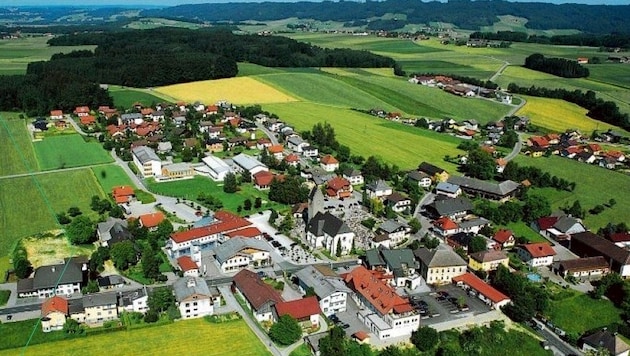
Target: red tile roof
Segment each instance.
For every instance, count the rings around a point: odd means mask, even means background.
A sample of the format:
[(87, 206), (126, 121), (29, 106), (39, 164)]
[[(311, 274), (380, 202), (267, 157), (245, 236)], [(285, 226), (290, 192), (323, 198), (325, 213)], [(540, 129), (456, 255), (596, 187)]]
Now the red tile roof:
[(201, 238), (205, 236), (209, 236), (220, 233), (227, 233), (251, 225), (251, 222), (234, 214), (224, 211), (217, 211), (214, 216), (219, 222), (206, 226), (192, 229), (171, 234), (171, 239), (177, 243), (180, 243)]
[(96, 118), (95, 117), (91, 115), (86, 115), (88, 116), (82, 116), (80, 119), (81, 124), (86, 125), (94, 124), (96, 122)]
[(344, 276), (344, 281), (351, 289), (360, 294), (382, 315), (388, 314), (392, 312), (400, 314), (413, 311), (413, 307), (410, 305), (408, 300), (403, 298), (397, 294), (393, 288), (376, 277), (368, 270), (363, 266), (359, 266)]
[(151, 115), (153, 113), (153, 109), (151, 108), (145, 108), (141, 109), (141, 114), (144, 115)]
[(502, 244), (508, 241), (508, 240), (512, 235), (513, 237), (513, 232), (510, 230), (504, 229), (500, 229), (494, 234), (493, 239), (498, 242)]
[(366, 332), (362, 330), (358, 330), (360, 331), (355, 332), (352, 336), (359, 340), (359, 341), (363, 341), (368, 338), (369, 338), (369, 334)]
[(480, 148), (481, 150), (490, 154), (492, 154), (496, 152), (496, 150), (494, 146), (488, 145), (482, 145)]
[(76, 107), (74, 111), (75, 114), (82, 113), (89, 113), (90, 110), (88, 106), (79, 106), (81, 107)]
[(65, 315), (69, 315), (68, 301), (60, 296), (55, 296), (48, 299), (42, 303), (41, 310), (44, 317), (48, 315), (53, 312), (60, 312)]
[(238, 127), (238, 126), (240, 122), (240, 118), (236, 117), (233, 118), (228, 120), (228, 121), (232, 127)]
[(278, 316), (289, 315), (295, 319), (299, 321), (310, 318), (313, 315), (317, 315), (321, 313), (320, 307), (316, 296), (312, 296), (296, 300), (285, 302), (278, 302), (275, 306)]
[(274, 145), (267, 147), (267, 151), (271, 154), (282, 153), (284, 150), (283, 146), (279, 144), (278, 145)]
[(589, 145), (588, 143), (588, 149), (589, 147), (590, 151), (594, 153), (597, 152), (601, 151), (601, 146), (598, 144), (594, 143), (590, 143)]
[(550, 216), (548, 217), (544, 217), (537, 220), (537, 224), (540, 230), (546, 230), (552, 227), (557, 222), (559, 218), (554, 216)]
[(247, 227), (242, 229), (241, 229), (230, 232), (225, 234), (227, 237), (231, 238), (239, 236), (242, 237), (250, 238), (254, 238), (258, 237), (262, 235), (262, 233), (258, 228), (254, 227)]
[(326, 155), (321, 159), (321, 163), (328, 165), (331, 164), (337, 164), (340, 162), (331, 155)]
[(486, 283), (478, 277), (472, 273), (468, 272), (464, 274), (453, 278), (453, 281), (457, 283), (461, 282), (467, 285), (490, 300), (494, 303), (498, 303), (509, 299), (510, 298)]
[(61, 110), (54, 110), (50, 111), (50, 116), (63, 116), (63, 111)]
[(544, 136), (548, 141), (556, 140), (559, 140), (561, 136), (555, 133), (550, 133)]
[(433, 225), (445, 231), (448, 230), (453, 230), (458, 228), (458, 225), (448, 217), (443, 217), (434, 221)]
[(342, 177), (336, 176), (338, 177), (335, 177), (329, 181), (328, 180), (327, 186), (328, 188), (334, 190), (335, 192), (345, 188), (349, 188), (350, 184), (350, 182), (346, 179)]
[(548, 147), (549, 145), (548, 141), (543, 137), (538, 136), (534, 136), (529, 138), (530, 142), (535, 146), (542, 147)]
[(199, 269), (198, 265), (194, 262), (190, 256), (182, 256), (177, 259), (177, 262), (182, 271), (186, 272), (189, 271), (193, 270), (197, 270)]
[(257, 310), (267, 303), (275, 304), (283, 301), (279, 293), (269, 285), (263, 282), (257, 274), (247, 269), (243, 269), (236, 274), (233, 278), (234, 284), (247, 300), (253, 308), (255, 310)]
[(530, 243), (532, 244), (527, 244), (520, 246), (523, 248), (534, 258), (538, 258), (552, 256), (556, 255), (556, 253), (550, 245), (546, 243)]
[(149, 228), (155, 227), (159, 225), (165, 218), (165, 215), (160, 211), (142, 215), (139, 216), (140, 223), (141, 221), (142, 226)]
[(630, 233), (626, 232), (622, 232), (620, 233), (614, 233), (610, 235), (609, 240), (613, 242), (626, 242), (630, 241)]
[(121, 196), (131, 196), (135, 194), (134, 189), (130, 186), (124, 185), (122, 186), (117, 186), (113, 188), (112, 189), (112, 194), (114, 197)]
[(298, 162), (300, 160), (298, 155), (294, 154), (296, 153), (292, 153), (290, 154), (284, 158), (285, 161), (290, 163), (293, 162)]
[(211, 112), (215, 113), (218, 112), (218, 106), (214, 105), (211, 105), (206, 108), (206, 112)]
[(257, 186), (269, 186), (273, 180), (274, 176), (274, 174), (268, 171), (262, 171), (253, 175), (254, 181)]
[(607, 153), (606, 151), (606, 156), (610, 157), (617, 158), (617, 159), (625, 155), (620, 151), (608, 151)]
[(110, 135), (112, 136), (117, 133), (119, 132), (123, 132), (127, 129), (126, 125), (121, 125), (119, 126), (111, 124), (113, 125), (107, 125), (107, 129)]

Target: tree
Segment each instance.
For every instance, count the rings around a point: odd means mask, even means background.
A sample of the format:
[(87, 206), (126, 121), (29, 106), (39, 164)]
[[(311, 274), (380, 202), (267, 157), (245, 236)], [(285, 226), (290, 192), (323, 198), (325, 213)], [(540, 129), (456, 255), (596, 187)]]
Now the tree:
[(309, 190), (302, 182), (302, 178), (295, 176), (286, 176), (283, 182), (281, 182), (274, 178), (271, 183), (268, 195), (270, 200), (286, 204), (294, 204), (306, 201), (308, 197)]
[(524, 221), (531, 222), (545, 216), (549, 216), (551, 213), (551, 206), (549, 202), (546, 197), (540, 195), (532, 194), (527, 194), (525, 198), (525, 203), (523, 207), (523, 211)]
[(252, 206), (252, 203), (250, 199), (248, 198), (244, 200), (243, 205), (243, 209), (247, 211), (251, 210)]
[(14, 267), (14, 271), (17, 277), (21, 279), (24, 279), (29, 277), (32, 272), (32, 266), (30, 262), (25, 258), (21, 258), (16, 260), (14, 259), (13, 263)]
[(74, 206), (72, 207), (70, 207), (67, 212), (68, 212), (68, 215), (72, 217), (75, 217), (82, 214), (81, 210), (78, 207)]
[(154, 323), (158, 321), (159, 319), (159, 314), (155, 311), (151, 309), (147, 311), (144, 317), (144, 321), (147, 323)]
[[(225, 176), (223, 190), (226, 193), (235, 193), (238, 189), (238, 187), (236, 177), (233, 173), (229, 173)], [(243, 173), (245, 174), (245, 175), (250, 173), (247, 172)]]
[(82, 293), (85, 294), (95, 293), (99, 292), (100, 289), (97, 281), (95, 280), (90, 279), (87, 284), (86, 287), (83, 288)]
[(298, 323), (294, 318), (289, 315), (282, 315), (275, 324), (273, 324), (269, 331), (269, 335), (272, 340), (277, 343), (281, 345), (288, 345), (292, 344), (301, 338), (302, 333), (302, 329)]
[(469, 175), (475, 178), (486, 180), (492, 179), (494, 177), (496, 169), (496, 164), (492, 156), (488, 153), (478, 148), (474, 148), (468, 152), (468, 159), (466, 165), (466, 170)]
[(278, 230), (286, 234), (287, 233), (294, 227), (294, 222), (293, 215), (289, 212), (288, 212), (283, 219), (278, 228)]
[(170, 236), (173, 233), (174, 229), (172, 224), (168, 219), (164, 219), (163, 221), (159, 223), (155, 232), (153, 232), (153, 233), (158, 241), (166, 241)]
[(277, 220), (279, 216), (277, 212), (273, 209), (272, 208), (268, 222), (273, 226), (274, 225), (276, 220)]
[(468, 247), (468, 253), (474, 253), (486, 250), (486, 242), (485, 238), (479, 235), (475, 235), (470, 241)]
[(576, 218), (578, 218), (583, 219), (585, 216), (585, 212), (582, 208), (579, 200), (575, 200), (573, 204), (566, 212), (572, 216)]
[(420, 221), (415, 217), (414, 217), (410, 219), (408, 223), (411, 229), (411, 233), (414, 234), (418, 232), (422, 227)]
[(94, 241), (95, 237), (95, 225), (87, 216), (81, 215), (75, 218), (68, 226), (66, 229), (66, 233), (69, 239), (72, 244), (86, 244)]
[(343, 329), (339, 327), (333, 327), (329, 330), (329, 334), (320, 340), (319, 347), (320, 345), (320, 354), (323, 356), (332, 356), (345, 355), (346, 353), (345, 346), (346, 342), (345, 333)]
[(411, 342), (415, 345), (417, 349), (423, 352), (428, 351), (432, 349), (438, 344), (439, 340), (439, 336), (438, 331), (428, 326), (419, 327), (416, 331), (412, 332), (411, 338)]
[(110, 258), (110, 252), (108, 247), (100, 246), (91, 254), (89, 262), (89, 267), (90, 271), (94, 273), (101, 272), (104, 270), (104, 262)]
[(166, 311), (170, 307), (175, 305), (175, 298), (172, 291), (169, 287), (160, 287), (154, 289), (152, 293), (148, 296), (147, 304), (151, 310), (160, 313)]
[(260, 197), (256, 197), (254, 203), (254, 209), (258, 209), (261, 208), (262, 204), (262, 199)]
[(312, 287), (307, 287), (305, 291), (305, 297), (316, 296), (316, 293), (314, 288)]
[(130, 241), (123, 241), (115, 244), (111, 247), (110, 253), (112, 261), (117, 269), (122, 270), (128, 269), (130, 265), (135, 264), (137, 260), (136, 253), (133, 243)]
[(96, 195), (93, 195), (91, 199), (91, 205), (90, 205), (92, 210), (99, 213), (100, 214), (102, 214), (112, 209), (111, 202), (107, 199), (100, 199), (100, 197)]
[(68, 334), (80, 334), (84, 331), (81, 325), (75, 320), (71, 318), (68, 318), (64, 324), (63, 329), (64, 332)]
[(59, 224), (64, 225), (70, 224), (72, 220), (67, 216), (65, 212), (62, 212), (58, 214), (57, 213), (56, 217)]
[(157, 279), (161, 274), (159, 270), (161, 259), (157, 256), (157, 252), (149, 246), (143, 250), (141, 262), (142, 267), (142, 271), (145, 278), (153, 279)]

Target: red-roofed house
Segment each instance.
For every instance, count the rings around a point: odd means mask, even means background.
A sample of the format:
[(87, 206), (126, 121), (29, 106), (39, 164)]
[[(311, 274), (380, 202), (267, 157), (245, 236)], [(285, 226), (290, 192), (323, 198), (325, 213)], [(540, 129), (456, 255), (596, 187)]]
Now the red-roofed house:
[(155, 231), (160, 223), (165, 220), (165, 215), (160, 211), (159, 211), (151, 213), (142, 215), (139, 216), (140, 226), (146, 227), (150, 231)]
[(560, 217), (554, 216), (549, 216), (547, 217), (543, 217), (538, 219), (532, 227), (540, 233), (544, 235), (544, 232), (548, 229), (552, 228), (557, 222), (559, 218)]
[(289, 315), (298, 321), (299, 323), (308, 324), (307, 326), (311, 327), (319, 325), (319, 314), (322, 313), (316, 296), (312, 296), (286, 302), (284, 301), (275, 304), (275, 308), (277, 316), (280, 317), (284, 315)]
[(217, 114), (219, 109), (217, 105), (208, 105), (206, 109), (206, 114), (210, 115)]
[(606, 157), (608, 157), (613, 158), (620, 162), (626, 161), (625, 160), (625, 155), (620, 151), (609, 151), (605, 153)]
[(123, 204), (128, 202), (132, 200), (135, 195), (134, 189), (130, 186), (117, 186), (113, 188), (112, 189), (112, 195), (117, 205), (118, 204)]
[(153, 109), (151, 108), (142, 108), (140, 112), (143, 116), (148, 117), (152, 115), (153, 113)]
[(236, 274), (233, 279), (233, 291), (237, 292), (244, 298), (249, 309), (253, 312), (254, 316), (259, 322), (266, 321), (274, 321), (274, 305), (283, 301), (279, 293), (273, 287), (261, 280), (258, 274), (247, 269), (243, 269)]
[(199, 267), (195, 261), (189, 256), (185, 255), (187, 256), (182, 256), (177, 259), (177, 263), (179, 267), (183, 272), (184, 277), (190, 276), (195, 277), (199, 277)]
[(58, 296), (53, 296), (42, 303), (41, 308), (42, 317), (41, 322), (43, 332), (48, 332), (58, 330), (62, 330), (66, 320), (66, 318), (69, 314), (69, 309), (68, 302), (65, 298)]
[(339, 167), (339, 161), (331, 155), (326, 155), (320, 159), (320, 164), (322, 168), (323, 169), (328, 172), (332, 172), (338, 169)]
[(50, 111), (50, 119), (53, 120), (58, 120), (63, 119), (64, 115), (62, 110), (54, 110)]
[(268, 147), (267, 146), (267, 151), (269, 154), (270, 155), (279, 160), (281, 160), (283, 158), (284, 148), (282, 145), (278, 144), (279, 145), (272, 145)]
[(556, 254), (555, 250), (547, 243), (532, 243), (518, 246), (517, 253), (518, 256), (531, 267), (548, 266), (552, 265), (553, 261), (553, 258)]
[(260, 240), (262, 237), (262, 232), (256, 227), (248, 227), (241, 229), (230, 232), (225, 234), (226, 237), (230, 238), (239, 237), (252, 238)]
[(630, 233), (626, 232), (623, 232), (619, 233), (612, 233), (608, 238), (611, 242), (615, 243), (618, 246), (623, 248), (630, 247)]
[(327, 196), (337, 198), (346, 198), (352, 196), (353, 187), (347, 179), (337, 176), (330, 180), (327, 184), (326, 190)]
[(80, 117), (89, 115), (90, 110), (88, 106), (81, 106), (75, 108), (74, 113), (75, 114)]
[(455, 234), (460, 231), (458, 224), (453, 221), (447, 217), (441, 217), (433, 222), (434, 228), (435, 231), (442, 236), (447, 236)]
[(299, 156), (297, 154), (293, 153), (290, 154), (284, 158), (284, 161), (290, 166), (297, 167), (297, 166), (300, 162)]
[(478, 296), (478, 298), (497, 310), (511, 301), (510, 298), (486, 283), (478, 277), (472, 273), (468, 272), (464, 274), (453, 278), (453, 282), (460, 286), (471, 293)]
[(87, 126), (92, 126), (96, 124), (96, 119), (94, 116), (90, 115), (85, 115), (87, 116), (81, 116), (80, 119), (81, 124)]
[(545, 148), (549, 147), (549, 142), (544, 137), (538, 136), (533, 136), (529, 138), (528, 142), (528, 146), (534, 147)]
[(215, 222), (207, 226), (199, 227), (184, 231), (175, 232), (171, 235), (169, 240), (166, 245), (167, 252), (173, 257), (178, 257), (182, 255), (190, 255), (192, 246), (197, 245), (201, 250), (213, 247), (219, 242), (224, 240), (227, 233), (252, 225), (251, 222), (237, 215), (224, 211), (217, 211), (214, 216)]
[(500, 229), (494, 234), (493, 239), (496, 242), (500, 245), (502, 249), (508, 249), (514, 247), (515, 243), (515, 238), (513, 232), (510, 230), (504, 229)]
[(268, 171), (260, 171), (252, 176), (254, 180), (254, 184), (257, 189), (262, 190), (269, 189), (272, 182), (275, 176), (274, 174)]
[(560, 135), (556, 133), (550, 133), (544, 136), (544, 137), (550, 145), (555, 145), (560, 143)]
[(590, 152), (595, 155), (599, 155), (601, 153), (602, 149), (600, 145), (595, 143), (589, 143), (587, 147)]
[(353, 296), (355, 301), (363, 310), (359, 311), (358, 318), (380, 339), (387, 339), (402, 336), (408, 336), (419, 327), (419, 322), (420, 318), (415, 309), (410, 305), (409, 300), (398, 295), (393, 287), (376, 277), (373, 272), (360, 265), (344, 276), (344, 280), (348, 287), (355, 292)]

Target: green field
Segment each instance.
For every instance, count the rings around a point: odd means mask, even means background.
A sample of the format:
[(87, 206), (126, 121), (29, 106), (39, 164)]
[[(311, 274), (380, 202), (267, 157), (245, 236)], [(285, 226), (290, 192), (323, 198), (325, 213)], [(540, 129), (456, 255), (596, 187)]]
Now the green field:
[(278, 210), (282, 210), (287, 207), (271, 202), (265, 203), (267, 200), (267, 193), (256, 189), (252, 184), (242, 184), (239, 191), (233, 194), (224, 192), (222, 183), (220, 184), (208, 178), (199, 176), (195, 176), (193, 179), (189, 179), (170, 182), (157, 183), (152, 180), (147, 181), (147, 186), (150, 191), (157, 194), (182, 198), (195, 201), (201, 192), (209, 194), (218, 199), (223, 203), (225, 209), (236, 213), (238, 206), (242, 206), (245, 199), (249, 198), (253, 204), (256, 197), (261, 197), (263, 204), (260, 209), (247, 211), (243, 210), (241, 214), (246, 215), (271, 208)]
[(373, 116), (350, 110), (310, 103), (292, 103), (288, 104), (273, 104), (263, 105), (264, 109), (275, 113), (292, 125), (299, 131), (310, 130), (315, 123), (322, 122), (327, 122), (334, 126), (337, 138), (341, 143), (350, 147), (353, 153), (365, 156), (375, 155), (381, 157), (390, 164), (396, 164), (403, 169), (409, 169), (417, 167), (420, 162), (427, 161), (442, 167), (450, 171), (455, 171), (455, 165), (442, 161), (445, 155), (454, 156), (463, 152), (456, 148), (460, 140), (451, 136), (411, 127), (377, 118)]
[(110, 85), (108, 91), (111, 97), (113, 98), (115, 107), (131, 108), (137, 101), (145, 106), (153, 106), (158, 103), (165, 102), (176, 102), (173, 98), (166, 97), (162, 94), (145, 89), (121, 87), (119, 86)]
[(47, 45), (46, 43), (50, 37), (41, 36), (43, 37), (33, 37), (14, 39), (0, 40), (0, 75), (6, 75), (25, 74), (27, 66), (29, 62), (48, 60), (53, 54), (60, 53), (66, 53), (79, 50), (92, 50), (97, 46), (56, 46), (52, 47)]
[(25, 121), (17, 118), (17, 114), (13, 113), (0, 113), (0, 153), (0, 176), (10, 175), (31, 172), (39, 170)]
[[(210, 323), (202, 319), (193, 319), (159, 326), (100, 334), (43, 344), (33, 345), (26, 348), (15, 349), (0, 351), (1, 355), (39, 355), (48, 354), (54, 349), (66, 355), (100, 355), (104, 354), (121, 355), (133, 355), (137, 354), (150, 355), (237, 355), (246, 356), (271, 355), (243, 320), (214, 324)], [(13, 333), (17, 339), (13, 342), (24, 345), (29, 334), (24, 327), (20, 332)], [(43, 338), (53, 338), (64, 333), (58, 332), (53, 332), (46, 335), (40, 332), (35, 334)], [(239, 342), (234, 342), (236, 336)], [(3, 338), (8, 334), (3, 333)]]
[(626, 192), (630, 184), (630, 176), (618, 172), (614, 172), (600, 167), (579, 162), (569, 159), (556, 156), (549, 157), (533, 158), (520, 155), (515, 160), (518, 164), (538, 167), (554, 175), (576, 182), (576, 188), (574, 192), (559, 191), (551, 188), (537, 188), (531, 189), (545, 196), (550, 200), (553, 208), (557, 209), (564, 206), (570, 206), (575, 200), (579, 200), (583, 209), (588, 210), (599, 204), (605, 204), (613, 197), (618, 203), (611, 208), (607, 208), (601, 213), (597, 215), (587, 214), (584, 222), (590, 229), (595, 231), (610, 222), (617, 223), (630, 221), (630, 200), (621, 198), (620, 192)]
[(96, 167), (92, 167), (91, 169), (98, 182), (106, 194), (110, 194), (113, 187), (123, 185), (127, 185), (131, 186), (135, 188), (135, 186), (129, 177), (122, 168), (114, 164)]
[(103, 150), (102, 146), (96, 142), (86, 142), (79, 134), (74, 135), (68, 135), (48, 137), (39, 142), (34, 142), (34, 146), (39, 165), (42, 170), (50, 170), (99, 164), (108, 163), (114, 160), (107, 151)]
[(550, 320), (557, 326), (567, 332), (574, 333), (581, 335), (586, 331), (604, 327), (616, 322), (621, 322), (621, 310), (615, 307), (611, 301), (604, 299), (596, 300), (587, 295), (576, 292), (574, 296), (557, 301), (551, 301), (547, 314)]
[(102, 190), (91, 171), (87, 169), (82, 169), (70, 171), (32, 175), (34, 176), (6, 179), (0, 180), (0, 228), (3, 233), (0, 237), (0, 257), (9, 253), (16, 240), (22, 237), (58, 228), (54, 214), (66, 210), (72, 206), (77, 206), (86, 214), (94, 215), (90, 208), (90, 200), (93, 195), (102, 196)]

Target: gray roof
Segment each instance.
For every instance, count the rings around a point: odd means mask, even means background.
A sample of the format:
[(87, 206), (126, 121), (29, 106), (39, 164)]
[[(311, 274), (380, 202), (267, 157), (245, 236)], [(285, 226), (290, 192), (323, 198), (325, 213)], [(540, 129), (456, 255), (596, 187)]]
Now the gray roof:
[(100, 287), (106, 287), (125, 283), (124, 279), (121, 276), (117, 275), (108, 275), (110, 276), (99, 277), (97, 280)]
[(350, 228), (344, 221), (328, 212), (324, 213), (318, 212), (309, 222), (307, 227), (307, 231), (311, 232), (316, 236), (321, 236), (325, 233), (332, 237), (336, 236), (340, 234), (353, 232)]
[(609, 351), (611, 355), (618, 355), (630, 350), (630, 346), (621, 339), (620, 337), (613, 333), (604, 329), (583, 338), (584, 343), (593, 347), (597, 349), (603, 348)]
[(423, 179), (428, 178), (430, 179), (431, 177), (427, 174), (423, 172), (414, 170), (415, 171), (410, 171), (407, 176), (410, 180), (418, 181), (418, 182), (422, 180)]
[(289, 143), (293, 145), (297, 146), (304, 143), (305, 142), (301, 137), (297, 136), (292, 136), (286, 141)]
[(449, 183), (447, 182), (439, 182), (436, 187), (436, 191), (443, 191), (449, 193), (455, 194), (460, 188), (458, 185)]
[(132, 152), (142, 164), (144, 164), (151, 161), (161, 161), (161, 160), (157, 155), (154, 150), (146, 146), (139, 146), (132, 149)]
[(182, 171), (186, 171), (191, 169), (191, 164), (189, 163), (182, 162), (178, 163), (175, 163), (162, 166), (169, 171), (174, 172)]
[(366, 263), (367, 263), (369, 267), (378, 266), (384, 266), (385, 262), (382, 257), (379, 251), (379, 249), (371, 249), (366, 251), (366, 257), (365, 255)]
[(490, 221), (482, 217), (478, 217), (469, 220), (463, 221), (458, 224), (460, 228), (464, 229), (477, 226), (487, 225)]
[(418, 249), (413, 252), (415, 256), (419, 259), (422, 264), (428, 267), (438, 267), (461, 266), (466, 266), (467, 264), (458, 254), (453, 251), (449, 249), (443, 249), (429, 250), (423, 247)]
[(172, 145), (170, 141), (165, 141), (167, 142), (162, 142), (158, 143), (158, 148), (157, 146), (158, 151), (171, 151), (172, 149)]
[(397, 231), (398, 229), (407, 227), (403, 224), (398, 222), (398, 221), (390, 219), (384, 222), (380, 225), (378, 229), (383, 231), (387, 233), (392, 233)]
[(210, 292), (206, 281), (199, 277), (185, 277), (179, 279), (173, 284), (173, 288), (175, 295), (177, 301), (181, 301), (195, 294), (203, 295), (209, 297), (212, 295)]
[(572, 227), (576, 224), (580, 223), (581, 224), (579, 220), (575, 218), (568, 216), (561, 216), (558, 220), (553, 226), (555, 229), (561, 232), (566, 232)]
[(33, 287), (35, 290), (53, 288), (57, 285), (80, 283), (83, 281), (82, 267), (71, 259), (67, 259), (64, 263), (52, 265), (42, 266), (36, 269), (33, 278)]
[(519, 188), (520, 184), (510, 180), (507, 180), (500, 183), (496, 183), (490, 182), (468, 177), (452, 176), (447, 181), (452, 184), (458, 185), (464, 190), (468, 189), (502, 196), (507, 195)]
[(376, 192), (377, 191), (381, 191), (391, 189), (391, 187), (384, 181), (380, 179), (379, 180), (373, 181), (369, 183), (366, 185), (366, 189)]
[(257, 167), (261, 166), (266, 168), (266, 166), (262, 163), (253, 157), (249, 155), (242, 153), (238, 155), (233, 157), (232, 160), (235, 164), (239, 166), (245, 170), (250, 171), (254, 168)]
[(437, 199), (432, 203), (429, 206), (433, 208), (440, 216), (445, 216), (450, 215), (454, 213), (472, 210), (473, 206), (472, 202), (468, 198), (462, 197), (459, 197), (451, 199)]
[(330, 295), (335, 292), (342, 292), (351, 293), (350, 289), (345, 284), (340, 277), (327, 276), (321, 273), (318, 269), (313, 266), (308, 266), (295, 273), (295, 276), (305, 285), (313, 288), (315, 293), (320, 300)]
[(391, 270), (409, 268), (418, 268), (418, 263), (415, 259), (414, 254), (411, 249), (404, 248), (406, 249), (384, 249), (380, 250), (382, 256), (385, 261)]
[(124, 121), (134, 120), (138, 119), (142, 119), (143, 117), (141, 113), (127, 113), (121, 115), (121, 119)]
[(362, 172), (356, 169), (352, 168), (346, 168), (342, 173), (342, 174), (344, 177), (348, 177), (361, 176), (362, 174)]
[(149, 295), (148, 294), (146, 288), (146, 286), (142, 286), (144, 287), (134, 290), (130, 291), (118, 292), (118, 293), (120, 297), (120, 302), (121, 306), (132, 305), (135, 300), (142, 298)]
[(216, 259), (220, 264), (235, 256), (242, 250), (246, 248), (252, 248), (265, 251), (270, 251), (269, 245), (265, 242), (257, 239), (235, 237), (230, 239), (215, 247), (214, 250)]
[(418, 170), (420, 171), (427, 174), (432, 177), (436, 175), (436, 174), (440, 174), (447, 171), (434, 165), (430, 164), (426, 162), (423, 162), (419, 165)]
[(85, 308), (110, 305), (113, 304), (117, 305), (117, 295), (116, 291), (111, 293), (104, 293), (90, 294), (83, 296), (82, 301), (84, 309)]

